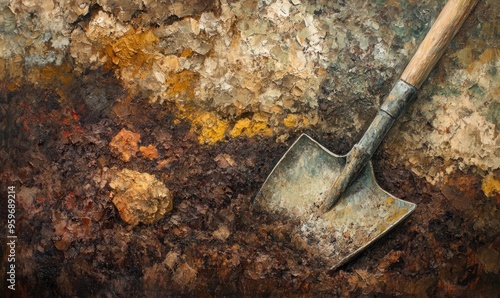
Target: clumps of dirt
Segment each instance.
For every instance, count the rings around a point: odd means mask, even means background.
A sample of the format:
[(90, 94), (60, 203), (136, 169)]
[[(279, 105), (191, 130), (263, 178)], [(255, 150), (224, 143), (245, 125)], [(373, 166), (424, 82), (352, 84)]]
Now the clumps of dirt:
[[(201, 145), (187, 121), (175, 118), (178, 114), (174, 105), (147, 104), (137, 97), (126, 104), (130, 113), (104, 115), (96, 124), (83, 121), (76, 111), (49, 90), (37, 90), (36, 94), (46, 94), (42, 99), (20, 90), (2, 96), (2, 103), (17, 116), (4, 150), (17, 159), (7, 161), (0, 185), (14, 185), (24, 192), (16, 213), (19, 217), (18, 229), (19, 286), (23, 291), (41, 296), (153, 296), (235, 296), (349, 295), (354, 296), (466, 296), (478, 293), (493, 297), (498, 278), (498, 207), (496, 201), (479, 195), (483, 191), (471, 192), (470, 205), (450, 203), (460, 192), (451, 190), (444, 192), (396, 163), (382, 149), (373, 159), (377, 181), (390, 193), (419, 205), (413, 215), (354, 260), (336, 271), (328, 271), (321, 259), (304, 249), (297, 249), (291, 233), (296, 223), (254, 210), (251, 196), (258, 190), (273, 167), (297, 135), (291, 135), (288, 141), (280, 143), (274, 138), (242, 137), (226, 139), (213, 145)], [(125, 168), (153, 175), (171, 191), (174, 206), (171, 212), (151, 223), (130, 225), (123, 221), (110, 196), (113, 170)], [(109, 143), (123, 127), (140, 135), (143, 142), (157, 149), (157, 159), (132, 158), (127, 163), (110, 152)], [(314, 137), (330, 148), (342, 148), (346, 144), (335, 144), (335, 136), (317, 131)], [(463, 182), (449, 185), (465, 190)], [(19, 129), (23, 138), (13, 138)], [(2, 118), (2, 125), (12, 125)], [(483, 185), (479, 182), (472, 186), (479, 188)]]
[(123, 221), (131, 225), (136, 225), (141, 222), (147, 224), (151, 223), (162, 218), (173, 209), (172, 194), (165, 186), (152, 175), (127, 169), (123, 169), (115, 174), (108, 185), (117, 193), (113, 193), (113, 203), (116, 207)]
[(128, 162), (131, 158), (136, 156), (136, 154), (139, 150), (138, 144), (140, 141), (141, 135), (130, 131), (126, 129), (122, 129), (111, 141), (109, 145), (112, 153), (123, 161)]

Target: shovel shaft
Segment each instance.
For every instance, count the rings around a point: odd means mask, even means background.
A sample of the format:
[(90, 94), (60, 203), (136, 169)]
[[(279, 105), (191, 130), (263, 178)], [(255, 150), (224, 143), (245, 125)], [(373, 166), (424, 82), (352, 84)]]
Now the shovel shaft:
[(461, 27), (465, 20), (476, 4), (479, 0), (449, 0), (435, 21), (432, 27), (420, 45), (412, 59), (403, 72), (401, 79), (419, 89), (428, 76), (431, 71), (444, 52), (451, 40)]
[(326, 195), (326, 199), (321, 208), (322, 212), (329, 211), (360, 172), (369, 161), (396, 119), (401, 115), (411, 101), (418, 88), (422, 85), (437, 62), (441, 57), (448, 45), (478, 1), (479, 0), (449, 0), (445, 6), (402, 74), (401, 78), (396, 84), (380, 108), (377, 115), (361, 139), (347, 155), (346, 164)]
[(380, 108), (378, 113), (361, 139), (351, 150), (347, 156), (346, 164), (326, 195), (326, 200), (321, 211), (326, 212), (337, 202), (341, 195), (358, 174), (368, 162), (392, 126), (394, 122), (404, 110), (414, 97), (416, 93), (416, 89), (412, 86), (400, 80), (393, 88)]

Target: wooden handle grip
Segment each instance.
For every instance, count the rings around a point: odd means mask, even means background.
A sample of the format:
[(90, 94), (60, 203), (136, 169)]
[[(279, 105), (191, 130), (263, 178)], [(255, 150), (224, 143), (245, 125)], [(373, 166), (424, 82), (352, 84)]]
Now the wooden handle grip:
[(442, 55), (454, 36), (459, 30), (463, 23), (478, 1), (479, 0), (448, 0), (448, 1), (423, 41), (420, 45), (415, 54), (405, 69), (401, 77), (402, 80), (418, 89), (419, 89), (435, 65)]

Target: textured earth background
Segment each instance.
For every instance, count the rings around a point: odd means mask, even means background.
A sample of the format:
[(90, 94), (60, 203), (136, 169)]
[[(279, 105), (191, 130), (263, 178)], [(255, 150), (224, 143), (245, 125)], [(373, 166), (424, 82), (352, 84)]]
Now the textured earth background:
[[(7, 223), (7, 186), (16, 187), (16, 292), (7, 289), (5, 267), (0, 274), (3, 295), (12, 296), (68, 297), (193, 296), (320, 296), (467, 296), (498, 297), (500, 279), (500, 1), (481, 0), (408, 111), (398, 121), (372, 160), (379, 184), (390, 193), (418, 205), (415, 214), (340, 270), (330, 272), (319, 257), (298, 248), (289, 236), (294, 225), (252, 209), (251, 200), (279, 158), (300, 133), (307, 132), (335, 153), (346, 153), (365, 131), (380, 105), (443, 6), (445, 1), (385, 0), (370, 1), (282, 0), (192, 0), (186, 1), (122, 0), (0, 0), (0, 151), (1, 223)], [(128, 200), (122, 185), (135, 185), (130, 198), (154, 197), (159, 206), (136, 211), (141, 202)], [(8, 265), (7, 231), (2, 224), (0, 249), (3, 267)], [(122, 181), (132, 175), (134, 183)]]

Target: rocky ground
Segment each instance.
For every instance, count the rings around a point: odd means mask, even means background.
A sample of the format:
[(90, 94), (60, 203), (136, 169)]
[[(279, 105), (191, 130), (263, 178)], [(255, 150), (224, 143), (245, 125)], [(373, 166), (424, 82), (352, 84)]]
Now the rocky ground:
[[(375, 3), (312, 1), (246, 1), (182, 2), (149, 1), (87, 1), (65, 6), (57, 2), (1, 1), (1, 50), (0, 99), (1, 219), (7, 221), (7, 187), (16, 186), (16, 292), (3, 288), (5, 296), (86, 297), (242, 296), (474, 296), (495, 297), (499, 291), (500, 249), (499, 107), (500, 27), (497, 1), (481, 1), (415, 103), (398, 122), (372, 160), (379, 185), (397, 197), (418, 204), (414, 214), (348, 264), (332, 272), (320, 257), (299, 247), (291, 235), (296, 223), (252, 209), (252, 198), (281, 156), (299, 135), (305, 131), (335, 153), (346, 153), (361, 135), (417, 43), (440, 8), (443, 1), (379, 1)], [(130, 197), (121, 188), (131, 175), (137, 185)], [(144, 207), (140, 201), (128, 202), (128, 198), (154, 197), (157, 205)], [(0, 245), (3, 263), (8, 266), (8, 246)]]

